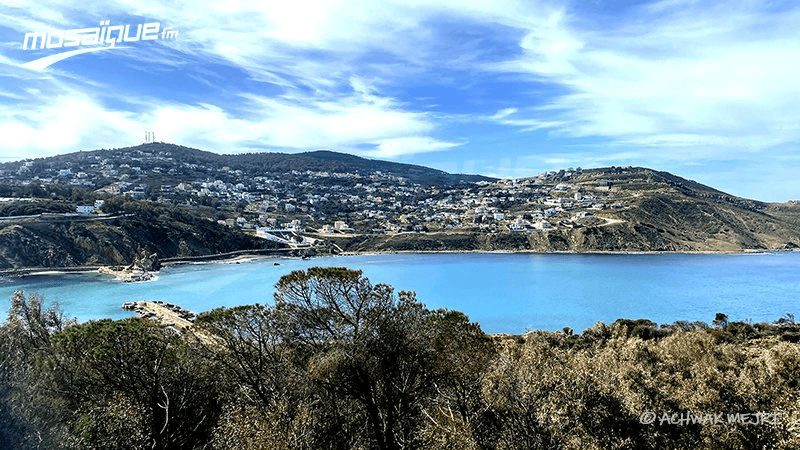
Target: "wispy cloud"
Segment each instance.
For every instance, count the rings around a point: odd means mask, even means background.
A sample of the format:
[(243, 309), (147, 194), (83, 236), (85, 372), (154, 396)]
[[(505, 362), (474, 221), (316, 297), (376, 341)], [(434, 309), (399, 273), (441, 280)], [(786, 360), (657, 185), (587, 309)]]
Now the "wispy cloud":
[[(138, 17), (153, 17), (180, 30), (180, 38), (167, 46), (130, 53), (129, 58), (155, 67), (184, 66), (192, 72), (187, 76), (208, 88), (221, 88), (232, 92), (242, 100), (233, 109), (213, 96), (199, 103), (180, 103), (168, 98), (148, 98), (137, 93), (114, 90), (114, 108), (101, 88), (94, 92), (76, 87), (74, 83), (87, 84), (78, 79), (60, 95), (61, 103), (82, 104), (95, 109), (87, 120), (99, 122), (104, 116), (125, 116), (126, 121), (115, 121), (122, 130), (155, 128), (164, 139), (224, 152), (252, 150), (250, 146), (294, 150), (322, 147), (386, 157), (395, 157), (454, 148), (460, 143), (435, 138), (440, 116), (408, 109), (404, 102), (381, 93), (383, 70), (371, 70), (364, 56), (371, 53), (387, 55), (388, 63), (413, 62), (415, 53), (398, 35), (414, 36), (416, 40), (424, 39), (425, 33), (419, 34), (421, 24), (432, 12), (429, 7), (400, 2), (380, 6), (370, 2), (313, 2), (309, 4), (269, 4), (246, 2), (145, 2), (119, 1), (77, 9), (61, 1), (45, 1), (40, 10), (56, 10), (60, 13), (23, 13), (26, 2), (17, 0), (13, 19), (3, 24), (21, 32), (31, 29), (62, 29), (75, 26), (75, 20), (90, 24), (114, 15)], [(5, 128), (21, 131), (13, 146), (32, 154), (62, 145), (64, 151), (97, 139), (97, 135), (74, 136), (82, 130), (88, 133), (90, 127), (79, 127), (64, 138), (43, 132), (46, 128), (6, 117)], [(236, 93), (237, 86), (204, 69), (191, 70), (193, 63), (214, 61), (245, 73), (250, 80), (276, 86), (276, 94), (266, 95), (249, 87)], [(32, 98), (26, 115), (36, 115), (53, 108), (44, 97), (38, 101)], [(53, 69), (53, 92), (63, 87), (64, 75)], [(140, 134), (127, 131), (116, 136), (136, 136)], [(6, 59), (6, 64), (22, 63)], [(150, 101), (150, 108), (141, 105)]]
[(540, 124), (561, 136), (610, 138), (612, 143), (660, 149), (690, 148), (701, 152), (693, 157), (717, 156), (720, 150), (739, 151), (763, 150), (800, 139), (800, 111), (795, 106), (800, 99), (800, 26), (800, 9), (789, 5), (778, 12), (762, 2), (737, 2), (724, 4), (665, 1), (633, 9), (629, 16), (610, 27), (593, 27), (592, 22), (567, 15), (554, 15), (546, 27), (531, 29), (520, 43), (524, 55), (491, 66), (491, 70), (512, 73), (564, 87), (564, 94), (517, 114), (496, 114), (495, 122), (534, 130)]
[(516, 127), (521, 127), (522, 131), (530, 131), (542, 129), (552, 129), (569, 124), (565, 121), (547, 120), (532, 118), (517, 118), (519, 110), (516, 108), (504, 108), (488, 118), (488, 120), (504, 125)]
[(225, 153), (270, 149), (299, 150), (330, 148), (375, 156), (396, 158), (404, 155), (449, 149), (461, 144), (442, 140), (425, 135), (435, 129), (426, 113), (407, 112), (399, 109), (393, 99), (374, 95), (359, 81), (356, 90), (349, 95), (335, 101), (299, 102), (250, 94), (241, 96), (245, 115), (236, 115), (214, 104), (206, 103), (191, 105), (163, 101), (156, 104), (147, 98), (126, 98), (126, 108), (110, 108), (100, 95), (91, 95), (60, 85), (60, 90), (26, 90), (26, 98), (44, 97), (48, 100), (21, 110), (8, 105), (0, 105), (0, 132), (9, 137), (5, 143), (6, 149), (24, 157), (90, 148), (119, 146), (119, 142), (138, 143), (143, 129), (156, 130), (158, 139)]
[(394, 158), (401, 156), (438, 151), (447, 150), (464, 144), (462, 143), (444, 141), (425, 136), (411, 136), (407, 137), (403, 137), (384, 139), (379, 141), (376, 150), (367, 152), (367, 155), (380, 158)]

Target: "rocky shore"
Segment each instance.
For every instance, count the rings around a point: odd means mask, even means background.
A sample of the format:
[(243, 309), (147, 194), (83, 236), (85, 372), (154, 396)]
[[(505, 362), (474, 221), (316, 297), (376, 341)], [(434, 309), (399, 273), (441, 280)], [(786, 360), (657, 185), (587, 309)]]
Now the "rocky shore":
[(156, 276), (151, 272), (144, 271), (137, 269), (130, 270), (126, 268), (121, 269), (109, 267), (101, 267), (97, 272), (113, 276), (118, 280), (124, 282), (140, 282), (153, 280)]
[(140, 250), (137, 254), (132, 264), (124, 267), (101, 267), (97, 272), (112, 275), (117, 279), (124, 282), (139, 282), (151, 280), (155, 278), (154, 272), (160, 269), (161, 265), (156, 253), (149, 253)]
[(196, 317), (195, 313), (176, 305), (159, 301), (136, 301), (124, 303), (121, 307), (125, 310), (134, 311), (144, 318), (152, 320), (165, 327), (171, 328), (185, 335), (191, 335), (198, 339), (202, 344), (211, 348), (215, 348), (220, 345), (213, 335), (200, 328), (195, 327), (194, 324)]
[(136, 301), (134, 302), (127, 302), (122, 305), (122, 309), (136, 312), (142, 317), (154, 320), (165, 326), (173, 327), (180, 330), (185, 330), (192, 325), (196, 317), (194, 313), (177, 305), (166, 303), (159, 301)]

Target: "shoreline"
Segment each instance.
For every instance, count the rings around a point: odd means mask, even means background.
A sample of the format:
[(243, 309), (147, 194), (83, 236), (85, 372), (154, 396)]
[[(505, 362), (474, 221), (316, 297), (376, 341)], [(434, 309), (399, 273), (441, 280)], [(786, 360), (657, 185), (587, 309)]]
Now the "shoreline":
[[(306, 258), (312, 256), (304, 255), (296, 255), (287, 254), (297, 249), (256, 249), (252, 250), (243, 250), (225, 253), (192, 257), (182, 257), (166, 258), (159, 261), (161, 268), (181, 265), (219, 263), (232, 263), (271, 258)], [(0, 278), (23, 278), (28, 276), (61, 275), (76, 273), (97, 273), (114, 277), (125, 271), (125, 265), (92, 265), (87, 266), (41, 267), (27, 267), (0, 269)], [(147, 272), (153, 274), (159, 271)]]
[(58, 275), (63, 275), (77, 273), (98, 273), (99, 270), (105, 267), (112, 267), (110, 266), (70, 266), (68, 267), (36, 267), (24, 268), (4, 269), (0, 270), (0, 277), (13, 278), (21, 278), (29, 276)]
[(111, 267), (101, 267), (97, 272), (101, 274), (112, 276), (116, 280), (127, 283), (134, 282), (158, 281), (158, 276), (154, 274), (158, 271), (148, 271), (141, 269), (132, 269), (128, 268), (118, 269)]
[(717, 254), (722, 255), (740, 255), (755, 254), (786, 253), (800, 251), (796, 249), (778, 249), (772, 250), (768, 249), (756, 250), (747, 249), (736, 251), (715, 251), (711, 250), (703, 251), (605, 251), (601, 250), (576, 252), (577, 251), (548, 251), (526, 250), (379, 250), (360, 252), (342, 252), (333, 256), (383, 255), (388, 254), (469, 254), (475, 253), (482, 254), (535, 254), (548, 255), (552, 254), (565, 255), (713, 255)]
[(280, 258), (281, 259), (293, 259), (302, 258), (302, 257), (283, 255), (250, 255), (244, 254), (228, 258), (211, 259), (192, 261), (193, 260), (181, 261), (164, 261), (161, 263), (162, 267), (169, 267), (185, 265), (195, 265), (218, 264), (236, 264), (246, 262), (256, 261), (266, 259)]
[[(595, 251), (578, 252), (570, 251), (553, 251), (547, 252), (531, 250), (381, 250), (358, 252), (343, 252), (335, 254), (328, 254), (308, 256), (298, 256), (274, 254), (260, 254), (243, 251), (225, 258), (226, 254), (184, 258), (172, 258), (161, 261), (161, 268), (184, 265), (221, 264), (233, 264), (256, 261), (267, 259), (291, 259), (314, 258), (328, 256), (361, 256), (384, 255), (421, 254), (427, 255), (434, 254), (520, 254), (543, 255), (750, 255), (799, 252), (799, 249), (763, 249), (757, 250), (746, 249), (737, 251)], [(124, 276), (120, 278), (121, 270), (114, 268), (120, 266), (72, 266), (68, 267), (41, 267), (6, 269), (0, 270), (0, 278), (22, 278), (30, 276), (56, 276), (70, 274), (95, 273), (111, 276), (121, 281), (131, 281)], [(158, 277), (154, 275), (146, 280), (136, 280), (133, 282), (154, 281)], [(156, 274), (157, 272), (149, 272), (149, 274)]]

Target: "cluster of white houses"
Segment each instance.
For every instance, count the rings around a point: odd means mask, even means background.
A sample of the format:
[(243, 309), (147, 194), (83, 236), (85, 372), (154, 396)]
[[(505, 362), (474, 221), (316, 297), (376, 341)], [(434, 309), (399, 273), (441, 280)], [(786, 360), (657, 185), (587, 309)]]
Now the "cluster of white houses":
[[(378, 172), (367, 175), (321, 171), (292, 171), (286, 175), (248, 177), (244, 172), (227, 167), (211, 168), (174, 161), (169, 152), (138, 152), (121, 163), (98, 157), (95, 162), (79, 169), (61, 168), (46, 177), (36, 177), (40, 183), (57, 182), (89, 186), (102, 182), (99, 193), (124, 194), (136, 199), (157, 199), (162, 202), (191, 205), (206, 204), (212, 199), (226, 209), (232, 217), (221, 222), (228, 226), (251, 230), (287, 230), (295, 232), (312, 231), (324, 234), (419, 231), (442, 229), (470, 229), (523, 231), (549, 229), (589, 218), (607, 208), (622, 208), (621, 204), (613, 200), (611, 182), (599, 180), (590, 184), (572, 182), (582, 172), (581, 168), (557, 172), (547, 172), (531, 178), (471, 183), (434, 187), (416, 184), (401, 176)], [(166, 183), (188, 173), (204, 173), (203, 179), (186, 179), (174, 184)], [(103, 205), (78, 205), (78, 213), (90, 214)], [(23, 175), (31, 170), (31, 163), (26, 162), (17, 170)]]

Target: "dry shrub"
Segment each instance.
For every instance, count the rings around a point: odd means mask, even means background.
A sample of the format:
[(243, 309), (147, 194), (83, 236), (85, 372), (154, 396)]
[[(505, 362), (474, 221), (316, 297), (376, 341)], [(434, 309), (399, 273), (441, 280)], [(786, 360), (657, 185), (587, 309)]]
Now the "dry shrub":
[[(482, 393), (497, 422), (496, 445), (488, 448), (508, 449), (515, 448), (730, 448), (799, 448), (798, 434), (798, 384), (800, 380), (800, 346), (779, 341), (720, 343), (707, 331), (674, 332), (665, 338), (644, 340), (621, 333), (608, 334), (605, 327), (597, 326), (591, 330), (590, 345), (570, 348), (561, 342), (569, 338), (557, 333), (528, 333), (522, 345), (506, 339), (499, 347), (500, 354), (485, 378)], [(672, 424), (660, 421), (666, 415), (690, 413), (698, 417), (721, 414), (724, 421), (729, 421), (728, 414), (760, 413), (779, 413), (777, 423), (692, 423)], [(658, 416), (654, 424), (640, 424), (640, 416), (649, 410)]]

